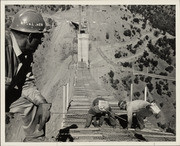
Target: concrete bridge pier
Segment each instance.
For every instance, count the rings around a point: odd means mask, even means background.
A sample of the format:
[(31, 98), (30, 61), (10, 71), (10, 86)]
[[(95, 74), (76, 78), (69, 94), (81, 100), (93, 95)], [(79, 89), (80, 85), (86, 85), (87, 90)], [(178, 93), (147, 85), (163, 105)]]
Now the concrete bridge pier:
[(89, 54), (88, 52), (89, 50), (89, 34), (87, 34), (81, 33), (83, 34), (78, 34), (78, 62), (85, 62), (88, 67)]

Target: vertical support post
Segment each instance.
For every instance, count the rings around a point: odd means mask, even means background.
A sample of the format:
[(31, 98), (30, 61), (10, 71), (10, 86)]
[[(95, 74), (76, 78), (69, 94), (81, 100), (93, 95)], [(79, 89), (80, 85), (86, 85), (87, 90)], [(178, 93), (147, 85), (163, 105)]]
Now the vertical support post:
[(65, 111), (66, 109), (65, 100), (66, 96), (65, 98), (66, 94), (66, 86), (63, 86), (63, 120), (65, 117)]
[(97, 68), (97, 82), (99, 85), (99, 68)]
[(66, 87), (67, 91), (66, 89), (67, 93), (66, 96), (67, 94), (66, 101), (66, 110), (67, 112), (67, 108), (69, 104), (69, 83), (66, 84)]
[(79, 33), (80, 35), (81, 27), (81, 19), (82, 7), (83, 6), (79, 5)]
[(133, 76), (134, 74), (134, 63), (133, 65)]
[(144, 94), (145, 92), (144, 97), (145, 102), (147, 99), (147, 86), (145, 86), (145, 89)]
[(133, 84), (131, 84), (131, 93), (129, 101), (131, 102), (133, 98)]

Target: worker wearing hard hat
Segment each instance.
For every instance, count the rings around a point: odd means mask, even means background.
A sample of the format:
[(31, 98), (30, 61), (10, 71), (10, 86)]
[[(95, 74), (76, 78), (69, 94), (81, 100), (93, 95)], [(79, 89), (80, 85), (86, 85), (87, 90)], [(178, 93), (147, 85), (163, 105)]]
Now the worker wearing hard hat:
[(31, 139), (35, 139), (44, 135), (44, 129), (45, 123), (49, 120), (50, 116), (50, 112), (51, 104), (47, 102), (45, 98), (41, 94), (36, 87), (34, 77), (32, 72), (33, 54), (38, 47), (38, 45), (42, 43), (42, 39), (44, 35), (45, 23), (41, 14), (37, 13), (35, 10), (27, 9), (23, 9), (14, 15), (14, 18), (10, 27), (10, 31), (6, 31), (5, 42), (5, 100), (5, 104), (6, 112), (15, 113), (19, 113), (21, 117), (23, 122), (23, 126), (25, 137), (25, 142)]
[(102, 126), (105, 119), (106, 119), (108, 124), (111, 126), (115, 127), (116, 125), (116, 121), (114, 112), (112, 111), (110, 106), (109, 105), (108, 100), (107, 102), (104, 98), (101, 97), (94, 99), (92, 105), (89, 110), (87, 116), (85, 127), (86, 128), (90, 127), (90, 126), (93, 120), (93, 123), (94, 127), (100, 127)]

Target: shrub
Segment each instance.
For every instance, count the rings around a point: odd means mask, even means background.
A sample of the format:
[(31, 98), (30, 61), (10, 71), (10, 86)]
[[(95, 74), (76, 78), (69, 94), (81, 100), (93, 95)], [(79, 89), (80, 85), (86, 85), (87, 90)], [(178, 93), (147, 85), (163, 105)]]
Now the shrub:
[(115, 82), (113, 83), (118, 84), (119, 82), (119, 80), (117, 79), (113, 81)]
[(166, 84), (163, 86), (163, 90), (168, 90), (169, 89), (168, 84)]
[(120, 63), (124, 66), (122, 67), (132, 67), (132, 64), (128, 62), (124, 62), (126, 63)]
[(160, 89), (158, 89), (157, 92), (159, 95), (162, 95), (162, 90)]
[(106, 39), (109, 39), (109, 33), (106, 33)]
[(147, 36), (146, 34), (145, 39), (148, 40), (149, 38), (148, 34)]
[(170, 91), (169, 91), (165, 94), (169, 97), (171, 97), (171, 95), (172, 95)]
[(134, 83), (138, 84), (139, 82), (139, 80), (137, 76), (136, 77), (134, 80)]
[(133, 48), (138, 48), (140, 46), (137, 44), (133, 46), (135, 47)]
[(158, 64), (158, 61), (154, 61), (152, 58), (151, 63), (155, 68)]
[(139, 19), (138, 18), (134, 18), (133, 21), (139, 24)]
[(172, 60), (168, 55), (168, 57), (165, 61), (170, 65), (172, 64)]
[(137, 34), (136, 33), (135, 30), (132, 30), (133, 35)]
[(128, 28), (128, 30), (125, 30), (123, 34), (126, 36), (130, 36), (129, 37), (131, 36), (131, 32)]
[(145, 80), (146, 83), (150, 82), (148, 83), (150, 83), (152, 79), (153, 78), (148, 76)]
[(150, 93), (154, 88), (152, 83), (148, 83), (147, 86), (147, 87)]
[(166, 127), (166, 124), (162, 124), (159, 122), (157, 123), (158, 127), (159, 127), (163, 129), (167, 128)]
[(143, 40), (139, 40), (137, 43), (138, 45), (142, 45), (143, 44)]
[(160, 86), (161, 85), (164, 85), (164, 82), (163, 81), (159, 81)]
[(145, 59), (148, 55), (149, 57), (149, 53), (146, 51), (144, 51), (143, 56)]
[(149, 67), (149, 60), (144, 60), (144, 63), (143, 63), (145, 67)]
[(154, 36), (157, 37), (159, 36), (160, 32), (156, 30), (154, 32)]
[(128, 45), (127, 46), (127, 50), (131, 50), (132, 48), (132, 44)]
[(138, 65), (140, 69), (140, 71), (143, 71), (143, 65), (141, 64)]
[(52, 25), (53, 23), (53, 19), (49, 18), (48, 17), (47, 22), (48, 24)]
[(139, 92), (135, 92), (134, 95), (135, 97), (139, 97), (141, 94)]
[(163, 107), (163, 103), (162, 102), (159, 104), (161, 108)]
[(174, 102), (173, 105), (174, 108), (176, 108), (176, 102)]
[(144, 76), (140, 76), (140, 80), (143, 81), (144, 81)]
[(121, 39), (118, 31), (115, 30), (114, 35), (116, 38), (116, 39), (120, 40)]
[(114, 82), (113, 78), (110, 78), (110, 83), (114, 84), (113, 83), (113, 80)]
[(172, 81), (172, 84), (176, 85), (176, 81)]
[(141, 29), (139, 28), (138, 27), (137, 31), (140, 35), (141, 32)]
[(160, 86), (157, 82), (156, 85), (157, 92), (159, 95), (163, 95), (162, 94), (161, 84)]
[(118, 52), (114, 55), (116, 59), (117, 58), (120, 58), (122, 56), (120, 51)]
[(114, 72), (112, 70), (107, 74), (112, 78), (114, 77)]
[(144, 29), (146, 28), (146, 23), (143, 23), (141, 28)]
[(116, 84), (112, 84), (111, 86), (116, 90), (118, 90), (118, 88)]
[(163, 72), (162, 71), (159, 75), (166, 76), (169, 75), (165, 72), (166, 73)]

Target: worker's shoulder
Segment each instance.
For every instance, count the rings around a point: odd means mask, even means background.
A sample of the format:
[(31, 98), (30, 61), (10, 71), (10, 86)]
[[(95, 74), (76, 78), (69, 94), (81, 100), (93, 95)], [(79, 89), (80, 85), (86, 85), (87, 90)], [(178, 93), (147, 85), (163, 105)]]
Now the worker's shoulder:
[(144, 100), (136, 100), (129, 102), (133, 104), (136, 103), (141, 103), (148, 104), (150, 103)]
[(11, 49), (12, 51), (12, 41), (11, 37), (10, 32), (9, 30), (5, 30), (5, 48), (7, 49)]
[(105, 99), (101, 97), (98, 97), (94, 99), (94, 101), (105, 100)]
[(150, 103), (144, 100), (135, 100), (127, 103), (128, 107), (143, 107), (149, 105)]

